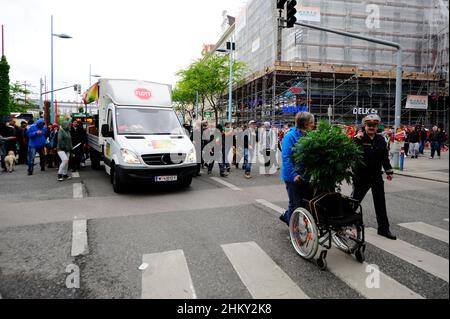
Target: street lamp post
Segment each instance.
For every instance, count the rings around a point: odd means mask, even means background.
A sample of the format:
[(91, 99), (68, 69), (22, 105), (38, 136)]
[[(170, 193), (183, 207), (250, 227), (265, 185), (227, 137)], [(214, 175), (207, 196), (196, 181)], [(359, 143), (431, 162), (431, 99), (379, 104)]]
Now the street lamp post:
[(220, 52), (225, 52), (229, 51), (230, 62), (229, 65), (230, 70), (229, 77), (229, 91), (228, 112), (228, 121), (231, 126), (232, 122), (232, 100), (233, 80), (233, 69), (232, 71), (233, 65), (233, 49), (234, 41), (232, 36), (230, 39), (230, 46), (229, 50), (222, 49), (218, 49), (215, 51)]
[[(92, 83), (91, 79), (94, 78), (99, 78), (102, 76), (97, 74), (92, 74), (91, 67), (91, 63), (89, 66), (89, 89), (92, 85)], [(92, 104), (89, 104), (89, 113), (92, 114)]]
[(53, 29), (53, 14), (51, 17), (51, 93), (51, 103), (50, 107), (51, 115), (51, 121), (54, 121), (55, 114), (54, 113), (54, 65), (53, 60), (54, 62), (53, 54), (53, 50), (54, 46), (53, 41), (53, 37), (57, 36), (56, 37), (64, 39), (71, 39), (72, 37), (68, 35), (64, 34), (54, 34)]

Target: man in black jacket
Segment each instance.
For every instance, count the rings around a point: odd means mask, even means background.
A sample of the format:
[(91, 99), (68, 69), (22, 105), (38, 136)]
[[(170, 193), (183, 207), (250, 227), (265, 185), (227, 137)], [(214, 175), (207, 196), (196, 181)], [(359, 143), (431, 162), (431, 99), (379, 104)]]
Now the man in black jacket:
[(387, 215), (384, 186), (384, 182), (382, 176), (382, 167), (385, 171), (390, 182), (393, 176), (393, 170), (389, 158), (386, 142), (384, 138), (376, 133), (378, 126), (381, 121), (380, 117), (375, 114), (367, 115), (363, 120), (363, 124), (365, 127), (365, 133), (359, 132), (355, 138), (355, 142), (362, 147), (364, 154), (363, 161), (364, 163), (357, 168), (354, 180), (354, 189), (352, 197), (361, 202), (369, 190), (372, 189), (373, 198), (378, 225), (378, 234), (393, 240), (397, 239), (390, 231), (390, 227)]
[(420, 129), (419, 127), (415, 127), (415, 128), (408, 136), (409, 147), (409, 151), (411, 154), (411, 158), (413, 159), (417, 159), (419, 154), (420, 148)]
[(87, 138), (86, 133), (83, 128), (82, 125), (75, 120), (72, 125), (71, 130), (71, 134), (73, 149), (72, 172), (75, 172), (80, 169), (81, 160), (82, 160), (84, 146), (86, 143)]

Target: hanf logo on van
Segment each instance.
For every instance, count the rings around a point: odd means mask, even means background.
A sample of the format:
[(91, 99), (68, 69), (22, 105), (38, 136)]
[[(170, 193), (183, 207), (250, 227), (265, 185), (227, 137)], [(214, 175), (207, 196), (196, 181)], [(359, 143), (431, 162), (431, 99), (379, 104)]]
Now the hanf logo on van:
[(152, 96), (151, 92), (147, 89), (143, 88), (137, 88), (134, 93), (139, 98), (143, 100), (149, 100)]

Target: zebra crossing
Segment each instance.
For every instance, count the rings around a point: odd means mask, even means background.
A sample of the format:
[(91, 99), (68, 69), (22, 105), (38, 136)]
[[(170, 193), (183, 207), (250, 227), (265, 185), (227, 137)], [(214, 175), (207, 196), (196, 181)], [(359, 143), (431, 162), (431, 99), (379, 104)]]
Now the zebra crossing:
[[(255, 242), (238, 242), (218, 244), (242, 283), (254, 299), (310, 299), (303, 286), (293, 279)], [(327, 259), (329, 272), (359, 294), (362, 298), (373, 299), (425, 299), (420, 291), (414, 291), (414, 287), (408, 287), (386, 273), (376, 265), (365, 262), (361, 264), (356, 261), (353, 256), (346, 254), (333, 247), (328, 253)], [(192, 280), (189, 267), (183, 250), (177, 250), (144, 255), (142, 261), (149, 265), (142, 273), (142, 298), (161, 299), (186, 299), (197, 298), (195, 284)], [(449, 282), (449, 260), (401, 240), (391, 241), (377, 235), (375, 229), (366, 228), (366, 240), (368, 244), (367, 250), (374, 246), (383, 252), (398, 258), (403, 262), (410, 264), (442, 281)], [(448, 231), (425, 223), (404, 223), (398, 225), (413, 232), (427, 236), (431, 239), (448, 244)], [(258, 203), (278, 212), (283, 211), (282, 207), (258, 199)], [(316, 281), (321, 281), (319, 276)]]

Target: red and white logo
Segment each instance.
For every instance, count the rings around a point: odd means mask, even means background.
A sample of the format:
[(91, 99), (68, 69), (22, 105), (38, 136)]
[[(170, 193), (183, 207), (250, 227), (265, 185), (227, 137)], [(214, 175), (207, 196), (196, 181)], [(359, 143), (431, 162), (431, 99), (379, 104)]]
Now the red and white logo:
[(143, 100), (149, 100), (152, 96), (151, 92), (147, 89), (143, 88), (139, 88), (134, 91), (136, 92), (134, 92), (137, 97)]

